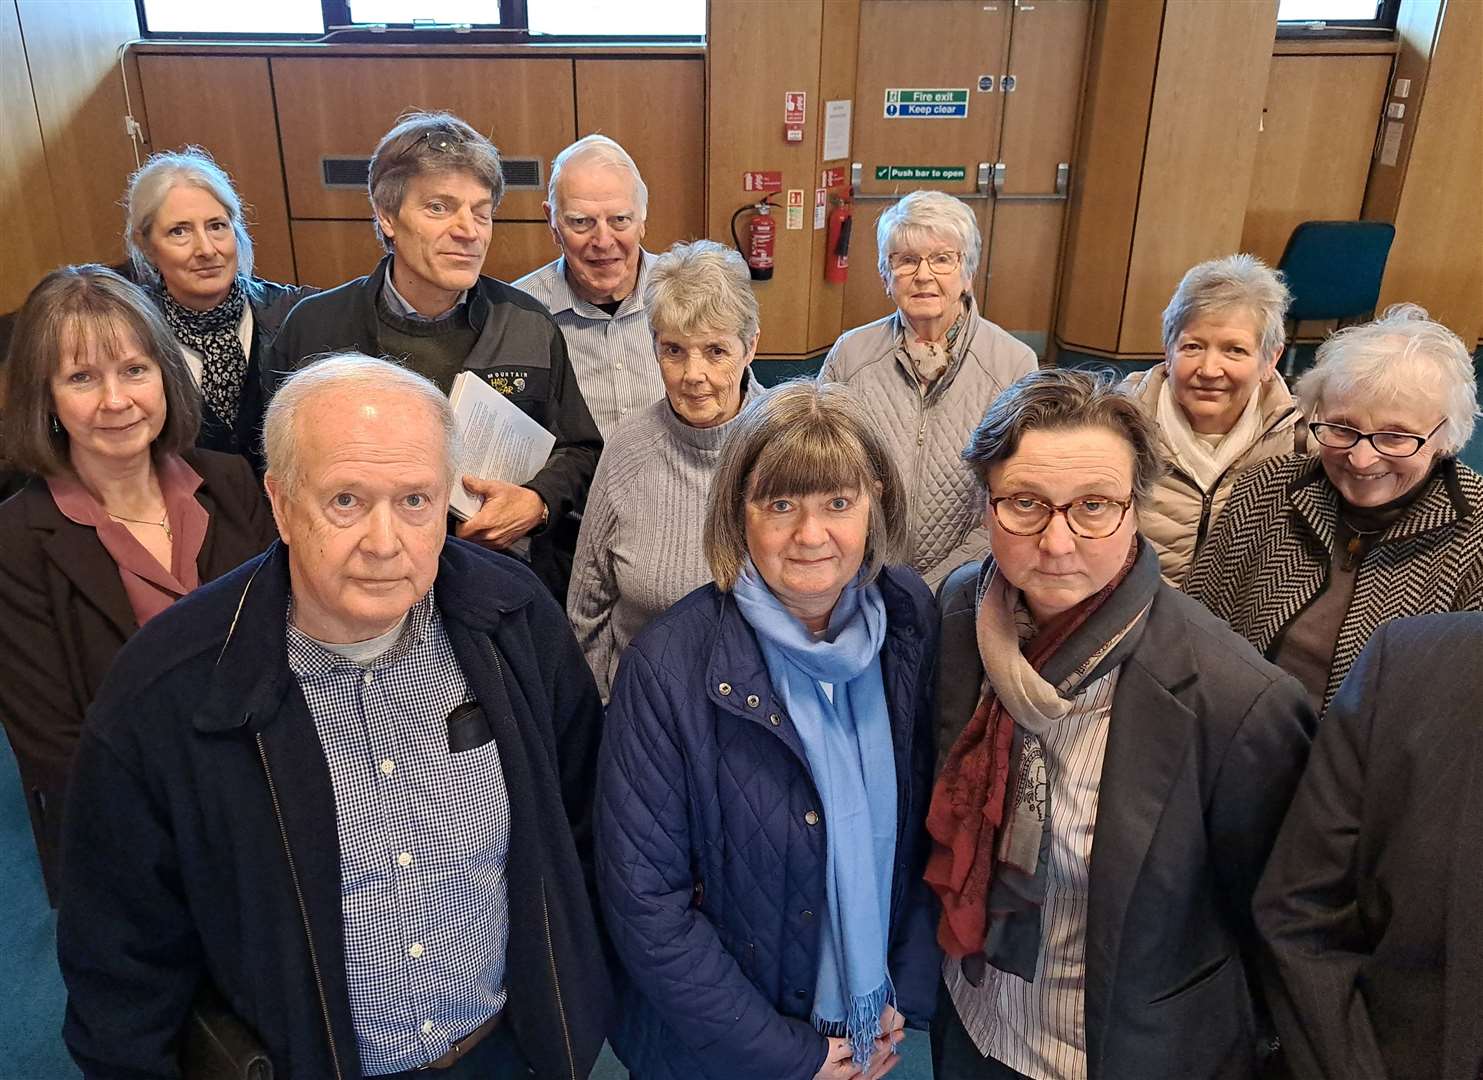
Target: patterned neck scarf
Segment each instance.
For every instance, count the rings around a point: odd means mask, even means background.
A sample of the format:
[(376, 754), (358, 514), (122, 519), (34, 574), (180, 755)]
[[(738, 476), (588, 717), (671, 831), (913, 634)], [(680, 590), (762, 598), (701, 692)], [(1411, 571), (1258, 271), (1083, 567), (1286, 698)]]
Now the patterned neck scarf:
[(202, 358), (201, 391), (205, 401), (220, 420), (230, 427), (235, 424), (248, 362), (238, 334), (247, 300), (242, 283), (238, 278), (222, 302), (208, 311), (197, 311), (183, 306), (162, 288), (156, 290), (157, 301), (167, 322), (181, 344), (200, 354)]
[(900, 345), (924, 389), (930, 388), (945, 371), (956, 354), (956, 347), (967, 318), (969, 307), (967, 300), (962, 302), (962, 309), (946, 334), (942, 342), (928, 341), (919, 337), (903, 315), (900, 321), (901, 336)]

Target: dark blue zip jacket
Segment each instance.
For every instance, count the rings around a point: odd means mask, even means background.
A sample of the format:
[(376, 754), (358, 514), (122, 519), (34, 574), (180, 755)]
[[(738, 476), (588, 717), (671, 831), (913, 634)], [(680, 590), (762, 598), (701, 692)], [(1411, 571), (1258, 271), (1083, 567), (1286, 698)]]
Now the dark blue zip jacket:
[[(809, 1080), (822, 1065), (827, 1043), (810, 1025), (822, 922), (826, 913), (826, 822), (800, 740), (773, 691), (755, 635), (731, 597), (710, 584), (688, 595), (635, 639), (621, 660), (610, 701), (599, 768), (596, 838), (599, 890), (609, 931), (624, 968), (621, 1013), (612, 1041), (623, 1063), (644, 1080)], [(932, 786), (932, 679), (938, 623), (934, 601), (920, 578), (907, 568), (890, 567), (879, 578), (889, 626), (881, 657), (899, 786), (897, 858), (893, 880), (888, 965), (901, 1011), (913, 1026), (925, 1026), (934, 1006), (941, 959), (935, 940), (937, 903), (921, 879), (928, 849), (924, 823)]]
[[(149, 623), (124, 646), (89, 715), (70, 787), (58, 935), (60, 960), (70, 996), (63, 1037), (88, 1078), (176, 1077), (177, 1040), (200, 983), (208, 980), (262, 1041), (280, 1079), (351, 1080), (361, 1075), (346, 987), (338, 841), (331, 779), (313, 722), (287, 661), (285, 627), (289, 584), (286, 547), (276, 543), (268, 552), (178, 602)], [(606, 968), (589, 898), (590, 808), (601, 713), (594, 682), (560, 609), (532, 574), (513, 560), (449, 539), (441, 553), (435, 596), (460, 667), (494, 728), (512, 813), (508, 876), (507, 1019), (538, 1080), (581, 1080), (601, 1049), (610, 997)]]

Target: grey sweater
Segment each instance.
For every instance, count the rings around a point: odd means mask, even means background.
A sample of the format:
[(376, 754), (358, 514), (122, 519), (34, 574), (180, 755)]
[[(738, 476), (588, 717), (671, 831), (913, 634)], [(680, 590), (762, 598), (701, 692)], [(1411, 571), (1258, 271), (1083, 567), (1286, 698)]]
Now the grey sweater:
[[(649, 621), (696, 588), (713, 580), (701, 545), (709, 486), (725, 439), (735, 425), (735, 419), (710, 429), (695, 429), (677, 418), (665, 398), (630, 416), (607, 443), (596, 472), (582, 519), (567, 601), (568, 617), (606, 704), (621, 652)], [(751, 376), (743, 406), (761, 392)]]

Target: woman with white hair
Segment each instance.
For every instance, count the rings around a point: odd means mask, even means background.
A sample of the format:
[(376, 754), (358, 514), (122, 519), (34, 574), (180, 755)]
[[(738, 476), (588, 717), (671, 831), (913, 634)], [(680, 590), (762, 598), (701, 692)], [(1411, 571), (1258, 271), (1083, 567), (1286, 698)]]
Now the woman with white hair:
[(200, 447), (242, 455), (262, 473), (259, 431), (266, 404), (262, 369), (279, 328), (296, 302), (315, 289), (269, 282), (253, 276), (253, 247), (245, 224), (243, 204), (229, 177), (204, 149), (192, 146), (180, 152), (155, 154), (131, 177), (124, 201), (126, 216), (125, 243), (135, 279), (147, 288), (185, 352), (186, 360), (203, 394)]
[(962, 201), (939, 191), (912, 192), (881, 214), (877, 227), (878, 271), (897, 312), (841, 335), (826, 359), (818, 379), (846, 383), (860, 392), (891, 444), (909, 489), (910, 563), (934, 589), (955, 567), (982, 557), (988, 546), (973, 473), (959, 458), (962, 448), (993, 399), (1009, 384), (1037, 367), (1035, 352), (977, 312), (972, 288), (983, 246), (975, 215)]
[(633, 415), (609, 440), (600, 459), (582, 518), (568, 596), (568, 615), (606, 703), (620, 654), (639, 631), (690, 591), (712, 580), (702, 543), (707, 492), (723, 446), (741, 409), (758, 391), (749, 371), (760, 329), (759, 310), (741, 254), (710, 240), (676, 244), (647, 268), (645, 306), (666, 396)]
[(1483, 477), (1456, 460), (1472, 433), (1478, 412), (1473, 362), (1461, 340), (1415, 305), (1400, 305), (1374, 322), (1341, 330), (1319, 347), (1316, 365), (1297, 382), (1296, 391), (1318, 451), (1316, 458), (1298, 454), (1272, 459), (1239, 480), (1213, 537), (1200, 553), (1185, 589), (1305, 685), (1314, 703), (1325, 708), (1364, 646), (1380, 625), (1400, 616), (1483, 609)]
[(1303, 448), (1300, 414), (1276, 366), (1284, 350), (1284, 321), (1291, 297), (1280, 276), (1251, 254), (1238, 254), (1201, 263), (1186, 272), (1163, 314), (1164, 364), (1128, 376), (1121, 386), (1157, 425), (1167, 465), (1140, 514), (1140, 531), (1157, 553), (1164, 578), (1179, 588), (1241, 474), (1267, 459)]

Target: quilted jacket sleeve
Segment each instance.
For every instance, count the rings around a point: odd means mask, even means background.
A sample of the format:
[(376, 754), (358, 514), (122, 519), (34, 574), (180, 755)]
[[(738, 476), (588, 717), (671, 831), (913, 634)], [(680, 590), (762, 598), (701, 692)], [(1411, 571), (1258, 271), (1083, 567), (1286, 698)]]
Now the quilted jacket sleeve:
[(697, 1055), (727, 1062), (725, 1075), (741, 1080), (809, 1080), (823, 1063), (827, 1041), (804, 1022), (783, 1017), (744, 975), (734, 957), (726, 951), (713, 924), (692, 905), (691, 847), (685, 758), (676, 738), (676, 715), (659, 677), (639, 648), (631, 647), (620, 664), (608, 711), (598, 777), (597, 841), (599, 890), (608, 929), (621, 962), (636, 990), (666, 1019), (673, 1036)]

